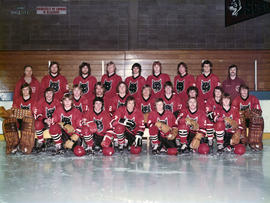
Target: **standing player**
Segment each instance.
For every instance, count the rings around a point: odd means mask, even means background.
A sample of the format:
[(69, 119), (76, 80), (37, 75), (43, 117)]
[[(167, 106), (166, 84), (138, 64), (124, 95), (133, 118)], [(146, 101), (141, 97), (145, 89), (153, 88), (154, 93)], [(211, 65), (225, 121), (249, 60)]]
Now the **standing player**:
[(86, 99), (86, 95), (83, 95), (81, 87), (78, 85), (74, 85), (73, 90), (73, 101), (74, 107), (75, 107), (79, 110), (84, 114), (85, 113), (89, 110), (89, 102), (87, 98)]
[(116, 74), (116, 67), (114, 62), (110, 62), (108, 63), (107, 64), (107, 73), (103, 75), (101, 79), (101, 83), (102, 83), (106, 91), (105, 94), (106, 96), (111, 97), (115, 95), (116, 93), (116, 88), (120, 81), (121, 83), (122, 79), (119, 75)]
[(68, 85), (67, 80), (64, 76), (60, 74), (60, 68), (58, 63), (56, 62), (51, 62), (51, 63), (49, 67), (49, 74), (43, 77), (43, 78), (41, 82), (41, 94), (44, 94), (46, 88), (50, 87), (53, 88), (55, 92), (54, 97), (59, 100), (61, 100), (65, 92), (68, 91)]
[(94, 96), (94, 87), (97, 81), (97, 79), (93, 76), (91, 74), (91, 67), (89, 63), (83, 62), (82, 62), (79, 67), (79, 76), (76, 77), (73, 81), (73, 85), (79, 85), (79, 86), (82, 90), (82, 94), (85, 95), (88, 100), (92, 99)]
[[(103, 107), (104, 103), (102, 98), (98, 97), (96, 97), (93, 101), (93, 109), (92, 109), (85, 114), (84, 117), (86, 120), (85, 124), (82, 129), (82, 135), (85, 141), (87, 146), (86, 150), (88, 153), (92, 153), (95, 151), (93, 150), (98, 151), (103, 147), (109, 147), (111, 144), (113, 137), (113, 133), (110, 127), (111, 118), (109, 114), (105, 111)], [(95, 130), (92, 126), (92, 129), (90, 123), (93, 122), (97, 125)]]
[(212, 97), (214, 89), (216, 86), (220, 86), (219, 77), (212, 73), (212, 69), (213, 65), (211, 61), (205, 59), (201, 65), (202, 69), (202, 74), (196, 77), (196, 86), (197, 86), (199, 90), (199, 94), (202, 99), (206, 101), (207, 99)]
[(134, 63), (132, 66), (132, 76), (128, 77), (125, 79), (125, 83), (127, 84), (129, 95), (134, 96), (136, 99), (139, 95), (140, 96), (142, 88), (145, 83), (146, 82), (144, 77), (142, 76), (141, 75), (141, 65), (138, 63)]
[(177, 67), (177, 70), (178, 74), (174, 79), (174, 89), (175, 93), (181, 97), (182, 98), (186, 98), (187, 100), (187, 91), (188, 87), (193, 86), (195, 86), (195, 79), (193, 75), (188, 74), (188, 68), (186, 63), (182, 62), (180, 62)]
[(238, 77), (238, 67), (234, 64), (228, 67), (228, 77), (227, 79), (223, 81), (222, 86), (224, 90), (224, 92), (230, 94), (232, 99), (232, 102), (239, 94), (239, 88), (241, 85), (245, 85), (245, 83), (242, 79)]
[(31, 97), (32, 97), (34, 101), (38, 100), (39, 95), (40, 91), (40, 83), (33, 75), (32, 70), (32, 66), (28, 65), (27, 64), (24, 68), (24, 75), (16, 84), (14, 92), (14, 96), (12, 97), (16, 98), (20, 97), (20, 95), (21, 89), (20, 89), (22, 85), (26, 83), (30, 85), (31, 89)]
[(52, 117), (58, 105), (60, 105), (59, 101), (54, 98), (54, 90), (49, 87), (45, 89), (44, 98), (40, 100), (39, 101), (35, 107), (35, 127), (37, 138), (37, 142), (36, 146), (37, 152), (40, 152), (44, 147), (44, 138), (43, 134), (46, 129), (49, 129), (52, 123)]
[(124, 148), (125, 144), (125, 139), (129, 140), (127, 144), (128, 148), (128, 149), (133, 145), (136, 147), (142, 147), (142, 138), (144, 131), (145, 128), (143, 115), (141, 111), (139, 109), (135, 108), (136, 103), (135, 102), (135, 98), (131, 96), (128, 96), (125, 106), (122, 107), (118, 109), (115, 113), (111, 122), (111, 127), (112, 125), (115, 133), (116, 133), (118, 140), (118, 148), (120, 152), (122, 152)]
[(152, 88), (152, 94), (154, 98), (160, 98), (163, 92), (164, 86), (164, 84), (168, 81), (170, 81), (170, 79), (169, 75), (161, 72), (162, 70), (162, 66), (160, 62), (159, 61), (155, 61), (152, 66), (152, 75), (148, 76), (146, 83)]
[(162, 131), (159, 127), (157, 123), (159, 122), (164, 124), (168, 126), (171, 129), (175, 127), (176, 127), (176, 123), (175, 122), (176, 120), (172, 112), (168, 111), (165, 110), (165, 106), (164, 102), (162, 98), (157, 98), (155, 104), (155, 111), (151, 111), (149, 114), (148, 121), (149, 131), (152, 148), (152, 153), (155, 154), (159, 154), (162, 148), (164, 147), (165, 149), (172, 148), (176, 148), (175, 138), (170, 139), (171, 130), (167, 132)]

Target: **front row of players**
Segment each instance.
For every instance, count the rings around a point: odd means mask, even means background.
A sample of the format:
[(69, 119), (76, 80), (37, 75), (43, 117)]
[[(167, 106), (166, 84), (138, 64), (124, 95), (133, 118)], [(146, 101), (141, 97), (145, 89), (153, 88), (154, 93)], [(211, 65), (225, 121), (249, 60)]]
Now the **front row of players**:
[[(36, 133), (37, 139), (36, 145), (34, 149), (38, 152), (45, 148), (44, 133), (46, 129), (49, 129), (49, 133), (55, 144), (55, 153), (61, 153), (68, 149), (73, 149), (77, 145), (83, 146), (87, 153), (93, 153), (104, 148), (113, 147), (118, 148), (122, 153), (125, 147), (135, 153), (140, 153), (142, 145), (142, 138), (145, 128), (149, 128), (150, 140), (153, 154), (159, 154), (163, 149), (169, 153), (182, 153), (198, 150), (200, 143), (204, 142), (208, 144), (211, 152), (213, 152), (213, 139), (216, 138), (217, 148), (217, 152), (232, 151), (233, 147), (239, 143), (248, 144), (254, 150), (262, 150), (263, 146), (262, 142), (263, 122), (262, 113), (256, 98), (248, 94), (248, 89), (244, 85), (240, 90), (242, 94), (241, 98), (244, 102), (249, 100), (245, 110), (245, 104), (237, 99), (232, 103), (230, 95), (226, 94), (222, 94), (222, 88), (216, 87), (214, 91), (214, 97), (205, 104), (197, 98), (197, 94), (196, 87), (189, 88), (189, 98), (187, 101), (187, 106), (182, 106), (181, 110), (176, 113), (167, 109), (165, 100), (161, 98), (156, 99), (154, 106), (156, 106), (149, 111), (144, 112), (143, 108), (137, 108), (135, 98), (131, 96), (126, 97), (125, 105), (116, 109), (111, 118), (110, 111), (105, 111), (103, 97), (96, 97), (93, 101), (93, 107), (86, 110), (82, 104), (80, 108), (76, 108), (76, 87), (74, 88), (73, 95), (69, 94), (64, 94), (60, 105), (54, 98), (54, 90), (48, 87), (45, 92), (45, 101), (39, 101), (38, 108), (27, 106), (34, 112), (35, 122), (29, 113), (23, 109), (12, 112), (7, 112), (5, 118), (10, 117), (3, 122), (4, 133), (7, 143), (7, 153), (15, 152), (18, 148), (24, 153), (31, 153), (34, 143), (34, 138)], [(25, 101), (30, 93), (30, 87), (22, 87), (22, 96)], [(16, 118), (20, 120), (21, 139), (17, 131), (17, 122)], [(147, 90), (150, 88), (145, 87), (142, 92), (143, 97), (147, 96)], [(247, 136), (246, 128), (249, 127), (249, 135)]]

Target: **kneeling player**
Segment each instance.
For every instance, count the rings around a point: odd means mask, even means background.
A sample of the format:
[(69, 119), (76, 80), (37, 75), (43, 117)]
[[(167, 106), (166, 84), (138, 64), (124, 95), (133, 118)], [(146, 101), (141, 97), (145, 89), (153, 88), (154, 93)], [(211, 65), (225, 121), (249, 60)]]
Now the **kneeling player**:
[(124, 148), (125, 144), (125, 139), (129, 140), (128, 141), (127, 143), (128, 149), (133, 145), (136, 147), (141, 147), (142, 145), (142, 138), (144, 131), (145, 127), (144, 122), (144, 118), (142, 113), (139, 109), (135, 108), (136, 102), (135, 104), (135, 100), (133, 96), (128, 96), (126, 100), (126, 105), (117, 109), (113, 117), (111, 124), (118, 139), (118, 148), (120, 152), (122, 152)]
[(110, 127), (110, 123), (111, 119), (109, 114), (108, 112), (104, 110), (104, 102), (102, 98), (98, 97), (96, 97), (93, 101), (93, 110), (91, 110), (85, 114), (85, 118), (84, 125), (82, 129), (82, 134), (87, 145), (86, 150), (87, 153), (92, 153), (95, 151), (93, 150), (98, 151), (103, 147), (109, 147), (111, 146), (111, 142), (113, 138), (113, 133)]
[(161, 150), (164, 147), (166, 151), (169, 148), (176, 148), (175, 137), (177, 136), (177, 132), (175, 120), (175, 117), (171, 111), (166, 111), (165, 108), (165, 104), (162, 98), (158, 98), (155, 103), (155, 106), (156, 110), (149, 113), (148, 122), (149, 131), (152, 148), (152, 153), (155, 154), (159, 154)]

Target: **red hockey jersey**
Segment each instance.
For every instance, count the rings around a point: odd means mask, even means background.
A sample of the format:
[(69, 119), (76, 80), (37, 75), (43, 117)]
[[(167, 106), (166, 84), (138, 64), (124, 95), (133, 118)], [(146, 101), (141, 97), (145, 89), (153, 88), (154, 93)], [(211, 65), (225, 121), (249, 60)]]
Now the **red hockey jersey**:
[(116, 90), (117, 86), (122, 80), (122, 79), (119, 75), (115, 74), (114, 74), (110, 76), (109, 76), (106, 74), (104, 74), (101, 79), (101, 83), (104, 85), (105, 89), (106, 90), (105, 95), (109, 97), (114, 96), (116, 94)]
[(261, 110), (261, 107), (258, 99), (253, 95), (249, 95), (247, 99), (245, 100), (244, 100), (239, 96), (238, 96), (233, 100), (232, 105), (233, 106), (237, 108), (237, 109), (242, 111), (248, 109), (252, 110), (253, 109), (257, 109)]
[(80, 76), (77, 76), (73, 81), (73, 85), (79, 85), (82, 90), (83, 95), (85, 95), (88, 100), (93, 97), (94, 97), (94, 89), (96, 82), (97, 84), (97, 80), (94, 76), (90, 75), (88, 77), (84, 78)]
[(130, 76), (125, 79), (125, 83), (127, 84), (128, 88), (129, 95), (134, 96), (135, 98), (139, 96), (140, 95), (141, 95), (142, 88), (145, 84), (146, 81), (144, 77), (143, 76), (139, 76), (135, 78), (136, 77)]
[(170, 81), (170, 78), (168, 74), (162, 73), (157, 76), (153, 75), (148, 76), (146, 83), (151, 87), (152, 91), (152, 95), (154, 98), (158, 98), (161, 97), (164, 92), (164, 86), (167, 81)]

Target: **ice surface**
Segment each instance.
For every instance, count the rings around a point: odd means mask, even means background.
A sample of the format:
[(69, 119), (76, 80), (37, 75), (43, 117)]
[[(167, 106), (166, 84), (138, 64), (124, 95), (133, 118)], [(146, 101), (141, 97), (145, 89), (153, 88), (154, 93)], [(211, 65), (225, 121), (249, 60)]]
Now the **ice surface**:
[(117, 153), (110, 157), (105, 157), (101, 154), (81, 157), (69, 156), (51, 156), (47, 154), (35, 155), (5, 155), (5, 143), (0, 141), (0, 203), (25, 202), (25, 203), (38, 202), (63, 202), (67, 203), (72, 202), (99, 202), (155, 203), (192, 202), (253, 202), (270, 202), (270, 140), (264, 141), (264, 151), (256, 153), (249, 151), (241, 157), (233, 154), (227, 154), (220, 156), (199, 155), (199, 154), (172, 156), (164, 155), (154, 156), (145, 149), (140, 156), (127, 154), (121, 155)]

